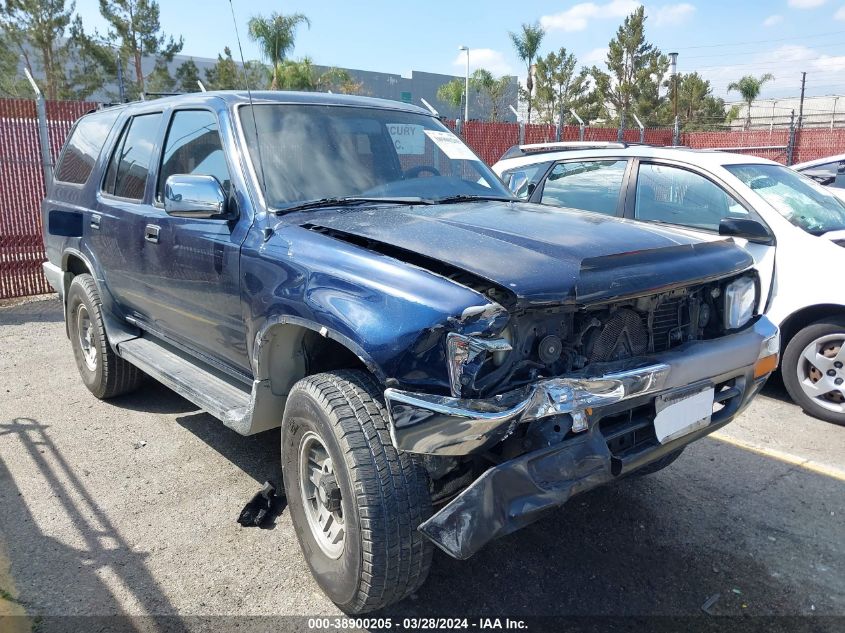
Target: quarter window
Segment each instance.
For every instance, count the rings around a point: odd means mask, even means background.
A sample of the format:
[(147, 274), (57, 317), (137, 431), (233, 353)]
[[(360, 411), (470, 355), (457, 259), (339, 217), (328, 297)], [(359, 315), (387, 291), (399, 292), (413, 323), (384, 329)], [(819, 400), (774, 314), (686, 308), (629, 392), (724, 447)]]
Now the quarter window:
[(155, 144), (161, 120), (162, 113), (135, 116), (125, 128), (111, 158), (104, 183), (104, 191), (116, 196), (136, 200), (143, 199), (145, 187), (149, 173)]
[(748, 213), (743, 206), (723, 189), (705, 177), (687, 170), (665, 165), (644, 163), (640, 165), (636, 190), (635, 219), (659, 222), (717, 231), (721, 220), (730, 217), (742, 218), (748, 217)]
[(60, 161), (56, 169), (55, 180), (67, 183), (78, 184), (84, 184), (89, 178), (95, 163), (110, 131), (119, 114), (119, 110), (107, 110), (102, 112), (88, 115), (82, 118), (75, 127), (68, 140)]
[(177, 174), (207, 175), (214, 176), (227, 192), (230, 185), (230, 177), (219, 133), (217, 118), (212, 112), (203, 110), (184, 110), (174, 113), (167, 135), (157, 189), (157, 199), (161, 200), (166, 180), (169, 176)]
[(541, 203), (557, 206), (568, 207), (610, 215), (616, 215), (627, 160), (606, 160), (566, 162), (557, 164), (549, 175), (544, 185)]

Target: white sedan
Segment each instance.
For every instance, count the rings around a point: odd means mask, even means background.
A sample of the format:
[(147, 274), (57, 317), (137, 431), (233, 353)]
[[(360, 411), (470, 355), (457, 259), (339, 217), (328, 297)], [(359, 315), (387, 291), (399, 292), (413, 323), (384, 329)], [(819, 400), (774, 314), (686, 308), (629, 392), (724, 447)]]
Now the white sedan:
[(841, 155), (836, 155), (792, 165), (791, 168), (809, 177), (828, 188), (835, 195), (842, 200), (845, 200), (845, 154)]
[(535, 202), (670, 226), (706, 239), (733, 238), (753, 255), (761, 282), (760, 308), (781, 328), (783, 351), (781, 369), (784, 382), (793, 400), (812, 416), (845, 425), (845, 234), (845, 206), (825, 187), (776, 162), (745, 155), (679, 148), (660, 148), (620, 143), (559, 143), (513, 147), (493, 168), (516, 195)]

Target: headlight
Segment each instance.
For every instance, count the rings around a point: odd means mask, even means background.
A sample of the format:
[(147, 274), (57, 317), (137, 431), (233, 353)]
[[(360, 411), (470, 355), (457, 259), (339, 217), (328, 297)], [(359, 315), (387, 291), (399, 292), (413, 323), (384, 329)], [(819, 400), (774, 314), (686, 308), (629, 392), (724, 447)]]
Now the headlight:
[(739, 328), (746, 324), (754, 315), (757, 299), (756, 283), (753, 277), (743, 277), (732, 282), (725, 288), (724, 297), (724, 307), (723, 322), (725, 329), (731, 330)]
[(511, 344), (503, 338), (483, 338), (451, 333), (447, 335), (447, 361), (452, 394), (457, 397), (461, 397), (463, 388), (472, 384), (482, 364), (489, 354), (503, 353), (512, 350)]

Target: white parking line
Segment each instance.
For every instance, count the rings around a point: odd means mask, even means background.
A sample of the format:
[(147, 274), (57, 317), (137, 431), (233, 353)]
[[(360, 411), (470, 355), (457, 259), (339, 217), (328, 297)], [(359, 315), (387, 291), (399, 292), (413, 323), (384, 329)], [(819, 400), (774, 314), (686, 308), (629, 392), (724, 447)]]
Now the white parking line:
[(812, 472), (834, 478), (841, 481), (845, 481), (845, 471), (812, 460), (797, 456), (774, 449), (750, 443), (728, 435), (718, 432), (714, 432), (709, 437), (734, 446), (787, 463), (797, 466)]

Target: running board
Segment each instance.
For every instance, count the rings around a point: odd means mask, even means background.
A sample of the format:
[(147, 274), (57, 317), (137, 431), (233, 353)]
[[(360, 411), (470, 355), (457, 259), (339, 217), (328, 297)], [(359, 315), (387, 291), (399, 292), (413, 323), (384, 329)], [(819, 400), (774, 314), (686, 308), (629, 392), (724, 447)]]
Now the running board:
[[(117, 349), (120, 356), (143, 371), (243, 435), (257, 432), (252, 427), (252, 405), (253, 395), (247, 386), (239, 384), (232, 378), (190, 357), (183, 352), (156, 339), (145, 337), (124, 341), (118, 344)], [(253, 384), (253, 392), (259, 391), (260, 381)]]

